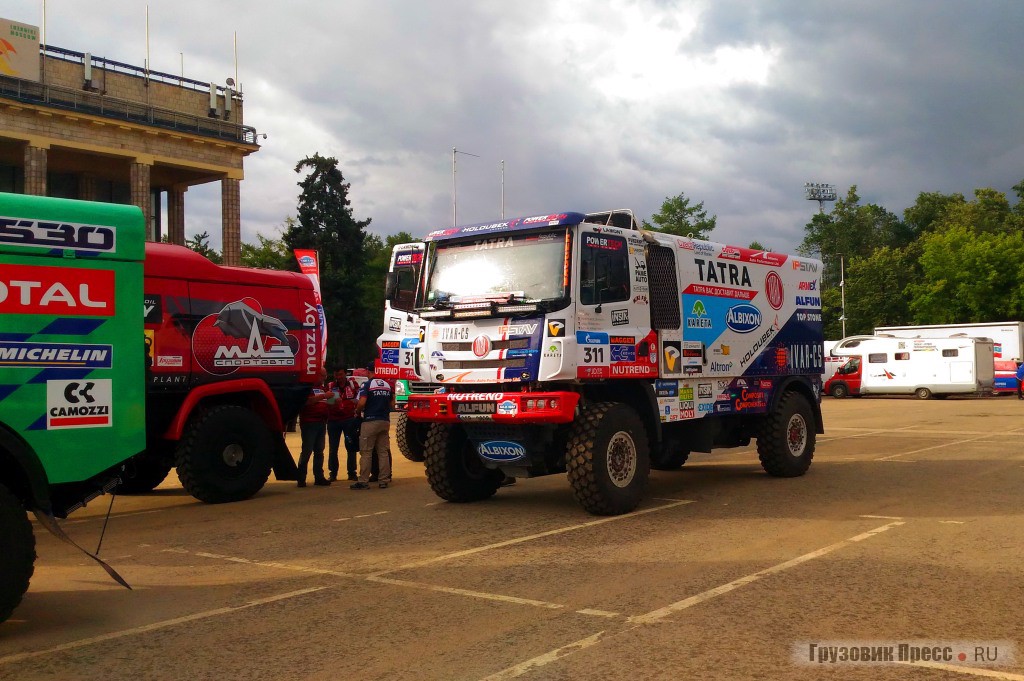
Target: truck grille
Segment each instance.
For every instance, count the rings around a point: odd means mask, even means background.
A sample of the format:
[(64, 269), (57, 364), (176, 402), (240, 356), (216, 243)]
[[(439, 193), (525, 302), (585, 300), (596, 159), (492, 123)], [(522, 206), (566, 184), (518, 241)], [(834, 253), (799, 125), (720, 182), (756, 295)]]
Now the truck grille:
[(445, 370), (464, 369), (462, 370), (483, 369), (526, 368), (526, 358), (515, 357), (517, 358), (486, 360), (443, 360), (443, 366)]
[[(514, 349), (524, 349), (529, 347), (530, 342), (530, 338), (518, 338), (520, 339), (494, 340), (490, 343), (493, 350)], [(444, 342), (440, 343), (442, 351), (461, 351), (470, 352), (473, 348), (473, 344), (471, 340), (466, 342)]]

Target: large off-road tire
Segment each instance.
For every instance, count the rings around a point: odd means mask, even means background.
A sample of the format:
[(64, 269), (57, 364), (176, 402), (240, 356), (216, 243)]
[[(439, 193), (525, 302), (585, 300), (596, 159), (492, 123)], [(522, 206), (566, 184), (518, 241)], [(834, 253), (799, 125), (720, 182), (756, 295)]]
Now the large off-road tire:
[(442, 424), (432, 424), (428, 432), (425, 448), (425, 473), (432, 489), (440, 498), (453, 502), (469, 502), (483, 500), (494, 495), (505, 476), (498, 470), (486, 468), (461, 427)]
[(264, 486), (272, 469), (274, 440), (273, 435), (260, 417), (250, 409), (234, 405), (221, 405), (196, 415), (186, 431), (177, 451), (177, 472), (184, 489), (195, 498), (208, 503), (220, 503), (238, 501), (250, 498)]
[(843, 383), (835, 383), (831, 388), (830, 393), (832, 397), (837, 398), (844, 398), (849, 396), (849, 389), (847, 385)]
[(776, 477), (795, 477), (803, 475), (811, 464), (816, 441), (816, 425), (814, 419), (814, 412), (804, 395), (794, 390), (783, 394), (772, 413), (766, 415), (757, 438), (757, 449), (763, 469), (769, 474)]
[(403, 456), (412, 462), (424, 462), (425, 456), (426, 440), (430, 424), (412, 421), (405, 412), (399, 412), (396, 422), (396, 438), (399, 449)]
[(147, 451), (132, 457), (126, 464), (121, 483), (116, 490), (119, 494), (140, 494), (149, 492), (156, 488), (166, 477), (173, 466), (166, 458)]
[(0, 484), (0, 623), (7, 620), (28, 589), (30, 579), (34, 571), (35, 551), (35, 540), (31, 524), (28, 519), (27, 511), (18, 498), (4, 485)]
[(568, 478), (577, 501), (589, 512), (600, 515), (619, 515), (634, 510), (641, 500), (649, 475), (650, 463), (647, 434), (641, 419), (632, 408), (624, 404), (606, 402), (588, 405), (582, 409), (573, 425), (566, 453)]

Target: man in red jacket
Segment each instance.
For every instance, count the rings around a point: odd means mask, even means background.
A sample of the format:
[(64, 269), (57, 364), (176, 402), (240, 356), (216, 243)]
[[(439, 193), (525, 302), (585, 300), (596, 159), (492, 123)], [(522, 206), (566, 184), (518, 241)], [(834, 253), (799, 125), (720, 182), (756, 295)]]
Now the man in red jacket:
[(358, 451), (359, 421), (355, 414), (359, 386), (355, 379), (348, 376), (347, 370), (342, 366), (334, 371), (334, 380), (327, 387), (328, 391), (334, 393), (335, 399), (329, 406), (327, 428), (329, 450), (328, 457), (329, 481), (336, 481), (340, 469), (339, 454), (340, 440), (344, 437), (347, 459), (347, 469), (348, 479), (354, 482), (357, 478), (357, 466), (356, 455)]
[(327, 391), (325, 385), (326, 371), (321, 369), (318, 383), (312, 390), (299, 415), (299, 421), (301, 436), (301, 451), (298, 463), (298, 487), (306, 487), (306, 477), (307, 465), (312, 454), (313, 466), (314, 486), (330, 486), (330, 482), (324, 475), (323, 464), (328, 412), (328, 400), (333, 399), (334, 394)]

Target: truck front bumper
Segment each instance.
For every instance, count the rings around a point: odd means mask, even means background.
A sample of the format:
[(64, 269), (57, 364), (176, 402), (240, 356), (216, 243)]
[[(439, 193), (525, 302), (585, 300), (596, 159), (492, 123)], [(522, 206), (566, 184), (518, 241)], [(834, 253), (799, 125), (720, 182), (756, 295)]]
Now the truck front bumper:
[(407, 415), (412, 421), (446, 423), (473, 422), (512, 423), (519, 424), (530, 423), (547, 424), (572, 422), (580, 394), (566, 391), (547, 392), (519, 392), (419, 394), (409, 395)]

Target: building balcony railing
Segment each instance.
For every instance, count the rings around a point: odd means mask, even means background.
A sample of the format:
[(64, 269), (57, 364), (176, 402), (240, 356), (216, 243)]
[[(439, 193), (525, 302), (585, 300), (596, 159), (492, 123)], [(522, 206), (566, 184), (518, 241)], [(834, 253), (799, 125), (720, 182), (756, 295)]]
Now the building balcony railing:
[(88, 91), (43, 84), (33, 81), (0, 75), (0, 97), (24, 103), (46, 106), (66, 111), (71, 111), (208, 137), (250, 144), (257, 144), (257, 136), (255, 128), (208, 117), (185, 114), (166, 109), (132, 102)]

